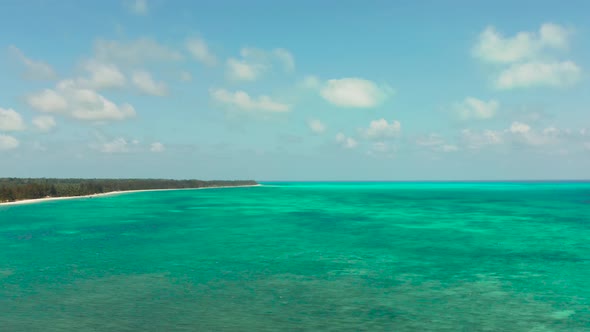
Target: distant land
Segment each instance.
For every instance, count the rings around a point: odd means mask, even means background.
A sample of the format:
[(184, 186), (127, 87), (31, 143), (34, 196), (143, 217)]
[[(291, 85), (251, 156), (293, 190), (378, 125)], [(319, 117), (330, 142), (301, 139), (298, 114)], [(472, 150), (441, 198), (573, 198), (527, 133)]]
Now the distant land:
[(150, 179), (72, 179), (50, 178), (0, 178), (0, 203), (4, 203), (25, 200), (65, 197), (75, 197), (125, 191), (150, 190), (173, 189), (179, 189), (250, 186), (259, 185), (255, 180), (216, 180), (212, 181), (192, 180)]

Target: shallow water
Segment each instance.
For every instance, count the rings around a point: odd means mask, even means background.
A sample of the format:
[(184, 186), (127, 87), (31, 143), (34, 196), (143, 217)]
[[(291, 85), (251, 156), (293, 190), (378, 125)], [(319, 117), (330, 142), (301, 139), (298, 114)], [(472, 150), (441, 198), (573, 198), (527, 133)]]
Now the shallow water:
[(590, 331), (590, 183), (273, 183), (263, 187), (133, 193), (115, 196), (0, 207), (0, 331), (263, 331), (267, 330), (390, 331)]

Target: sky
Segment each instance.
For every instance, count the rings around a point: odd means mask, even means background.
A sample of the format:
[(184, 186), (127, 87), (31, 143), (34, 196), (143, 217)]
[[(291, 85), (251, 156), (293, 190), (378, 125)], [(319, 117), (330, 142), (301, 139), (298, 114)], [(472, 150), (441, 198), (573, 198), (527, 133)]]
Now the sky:
[(590, 26), (588, 1), (405, 1), (258, 1), (107, 0), (103, 1), (4, 0), (0, 12), (0, 177), (162, 178), (288, 180), (313, 181), (571, 179), (590, 179)]

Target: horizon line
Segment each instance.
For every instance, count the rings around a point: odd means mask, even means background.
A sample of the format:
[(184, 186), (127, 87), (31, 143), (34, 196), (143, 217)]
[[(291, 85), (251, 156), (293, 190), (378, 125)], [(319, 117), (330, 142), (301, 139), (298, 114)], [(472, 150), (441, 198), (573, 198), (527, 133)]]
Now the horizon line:
[(535, 182), (539, 183), (546, 182), (590, 182), (590, 179), (505, 179), (501, 180), (255, 180), (260, 183), (285, 182), (312, 183), (387, 183), (417, 183), (415, 182), (424, 183), (441, 182), (450, 183), (476, 183), (489, 182), (493, 183), (508, 182), (519, 183), (528, 182)]

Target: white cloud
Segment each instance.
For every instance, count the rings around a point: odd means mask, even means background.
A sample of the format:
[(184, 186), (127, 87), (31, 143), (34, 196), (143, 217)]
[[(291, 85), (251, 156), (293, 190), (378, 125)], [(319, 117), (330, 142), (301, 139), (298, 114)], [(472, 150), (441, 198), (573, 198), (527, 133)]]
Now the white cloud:
[(79, 85), (95, 89), (99, 89), (120, 88), (125, 86), (126, 82), (126, 78), (116, 65), (104, 63), (94, 60), (89, 60), (82, 66), (90, 75), (89, 79), (82, 78), (78, 80)]
[(165, 96), (167, 93), (167, 87), (165, 83), (161, 82), (155, 82), (149, 72), (143, 71), (137, 71), (133, 73), (132, 80), (135, 86), (142, 92), (150, 95), (159, 96)]
[(430, 150), (438, 152), (445, 152), (445, 153), (458, 151), (460, 149), (456, 145), (447, 143), (440, 135), (436, 134), (431, 134), (427, 136), (419, 138), (416, 142), (417, 145), (427, 148)]
[(290, 106), (273, 100), (269, 97), (264, 95), (254, 98), (250, 97), (246, 92), (242, 91), (231, 92), (224, 89), (214, 89), (210, 91), (211, 97), (218, 102), (222, 103), (229, 106), (238, 108), (243, 110), (252, 111), (281, 112), (287, 112), (290, 110)]
[(567, 49), (569, 46), (569, 38), (571, 34), (571, 31), (559, 25), (551, 23), (546, 23), (541, 26), (540, 31), (540, 39), (542, 44), (548, 47), (551, 47), (559, 49)]
[(482, 32), (476, 45), (473, 50), (473, 55), (483, 61), (510, 65), (502, 70), (494, 79), (494, 86), (499, 89), (508, 89), (540, 86), (561, 87), (572, 85), (579, 81), (582, 69), (572, 61), (556, 61), (550, 50), (567, 50), (569, 46), (569, 39), (571, 31), (559, 25), (551, 23), (544, 23), (537, 32), (520, 32), (512, 37), (504, 37), (492, 27), (488, 27)]
[(154, 40), (149, 38), (141, 38), (136, 40), (127, 42), (123, 42), (111, 40), (97, 40), (94, 45), (95, 57), (99, 60), (106, 62), (115, 63), (138, 64), (148, 62), (165, 62), (178, 61), (183, 59), (182, 55), (178, 52), (158, 43)]
[(389, 147), (387, 143), (383, 142), (374, 142), (371, 148), (372, 151), (379, 152), (387, 152), (389, 149)]
[(91, 89), (81, 87), (73, 80), (64, 80), (59, 82), (54, 90), (47, 89), (36, 94), (30, 95), (27, 99), (28, 104), (33, 108), (43, 112), (64, 114), (80, 120), (97, 121), (123, 120), (135, 116), (135, 110), (131, 105), (127, 104), (118, 105)]
[(461, 119), (467, 120), (470, 119), (489, 119), (495, 116), (497, 110), (500, 104), (495, 100), (484, 101), (473, 97), (467, 97), (460, 103), (456, 103), (454, 107), (455, 111)]
[(193, 78), (191, 73), (187, 71), (184, 71), (180, 73), (180, 79), (185, 82), (191, 82)]
[(367, 155), (377, 157), (395, 157), (395, 153), (397, 150), (397, 146), (391, 144), (387, 142), (378, 141), (373, 143), (372, 144), (367, 152)]
[(581, 76), (581, 69), (573, 61), (566, 61), (562, 62), (552, 62), (548, 63), (538, 62), (534, 62), (515, 64), (500, 73), (495, 82), (496, 88), (503, 89), (519, 88), (535, 86), (549, 86), (558, 87), (571, 85), (577, 82)]
[(227, 77), (233, 80), (252, 81), (256, 80), (262, 76), (262, 74), (270, 70), (277, 61), (282, 65), (286, 72), (292, 72), (295, 68), (295, 62), (294, 57), (288, 50), (279, 48), (269, 51), (255, 48), (245, 47), (240, 50), (240, 54), (241, 58), (229, 58), (226, 63), (227, 69)]
[(149, 11), (147, 0), (133, 0), (128, 3), (128, 6), (130, 10), (133, 14), (140, 15), (147, 15)]
[(544, 146), (557, 144), (561, 139), (560, 131), (557, 128), (553, 127), (546, 128), (540, 132), (532, 129), (528, 124), (520, 122), (513, 122), (511, 126), (506, 131), (510, 136), (510, 140), (514, 143), (522, 144), (532, 146)]
[(15, 138), (11, 136), (5, 135), (0, 135), (0, 150), (9, 150), (17, 148), (20, 144), (18, 140)]
[(117, 138), (113, 140), (108, 142), (103, 143), (99, 146), (99, 150), (104, 153), (123, 153), (128, 151), (128, 142), (123, 138)]
[(516, 134), (526, 134), (530, 132), (531, 131), (531, 127), (527, 124), (519, 122), (513, 122), (510, 127), (509, 130), (511, 133)]
[(51, 131), (56, 125), (56, 123), (55, 119), (51, 116), (37, 116), (39, 117), (35, 117), (32, 121), (33, 123), (40, 131), (45, 132)]
[(238, 60), (233, 58), (227, 59), (227, 74), (229, 78), (233, 80), (252, 81), (256, 80), (261, 74), (265, 69), (265, 67), (259, 64), (249, 63), (243, 60)]
[(27, 103), (33, 108), (39, 111), (43, 112), (58, 113), (67, 110), (68, 106), (68, 102), (65, 97), (53, 90), (49, 89), (45, 89), (45, 90), (27, 97)]
[(465, 145), (470, 149), (479, 149), (486, 146), (502, 144), (504, 140), (503, 133), (498, 131), (488, 130), (483, 131), (483, 133), (475, 132), (470, 129), (464, 129), (461, 133)]
[(528, 124), (521, 122), (515, 121), (507, 128), (503, 130), (486, 130), (479, 132), (468, 129), (464, 129), (462, 132), (463, 141), (467, 148), (472, 149), (479, 149), (490, 146), (509, 144), (534, 147), (541, 147), (545, 148), (549, 146), (557, 146), (561, 143), (572, 141), (578, 142), (584, 139), (583, 132), (574, 132), (570, 130), (561, 130), (553, 126), (547, 127), (541, 130), (535, 130)]
[(278, 49), (273, 50), (273, 54), (281, 61), (284, 67), (285, 71), (289, 72), (293, 72), (295, 69), (295, 62), (294, 57), (289, 51), (285, 49), (280, 48)]
[(210, 51), (206, 43), (203, 39), (199, 38), (193, 38), (186, 41), (186, 47), (191, 54), (195, 59), (208, 66), (213, 66), (217, 64), (217, 59), (214, 54)]
[(487, 27), (480, 35), (477, 43), (473, 50), (474, 56), (488, 62), (507, 63), (533, 59), (539, 57), (540, 53), (549, 49), (567, 49), (569, 42), (570, 31), (559, 25), (550, 23), (545, 23), (541, 27), (538, 33), (528, 32), (520, 32), (512, 37), (504, 37), (493, 27)]
[(57, 75), (52, 67), (48, 64), (44, 62), (31, 59), (24, 55), (24, 54), (21, 50), (14, 46), (10, 46), (9, 49), (26, 67), (25, 78), (30, 79), (47, 80), (56, 79)]
[(445, 152), (454, 152), (459, 150), (459, 148), (455, 145), (449, 144), (445, 144), (440, 147), (440, 151)]
[(312, 119), (308, 121), (308, 126), (312, 132), (316, 133), (317, 134), (321, 134), (325, 132), (326, 131), (326, 127), (320, 120), (316, 119)]
[(354, 139), (350, 137), (346, 137), (343, 133), (338, 133), (336, 136), (336, 142), (342, 146), (343, 148), (352, 149), (357, 147), (358, 146), (358, 142)]
[(509, 134), (511, 134), (510, 138), (512, 142), (517, 143), (534, 146), (538, 146), (556, 143), (558, 138), (555, 134), (554, 128), (549, 130), (546, 130), (540, 133), (536, 131), (533, 131), (531, 127), (527, 124), (519, 122), (513, 122), (509, 128), (505, 131)]
[(401, 131), (401, 123), (398, 121), (393, 121), (390, 123), (386, 120), (382, 118), (377, 120), (371, 121), (368, 128), (360, 130), (367, 139), (381, 139), (395, 137), (399, 135)]
[(321, 81), (320, 80), (317, 76), (312, 75), (308, 75), (301, 81), (300, 85), (304, 88), (309, 89), (319, 89), (321, 85)]
[(359, 78), (344, 78), (342, 79), (336, 79), (328, 80), (320, 92), (322, 97), (329, 102), (339, 107), (362, 108), (370, 108), (375, 107), (383, 102), (393, 93), (393, 89), (386, 85), (380, 86), (371, 81)]
[(25, 129), (25, 125), (23, 120), (20, 114), (12, 109), (6, 109), (0, 108), (0, 131), (21, 131)]
[(153, 152), (157, 153), (165, 151), (165, 145), (159, 142), (154, 142), (156, 143), (152, 143), (150, 147), (150, 151)]
[(445, 143), (441, 136), (436, 134), (430, 134), (429, 136), (423, 137), (418, 138), (416, 142), (419, 146), (427, 146), (425, 147), (436, 146), (441, 145)]

